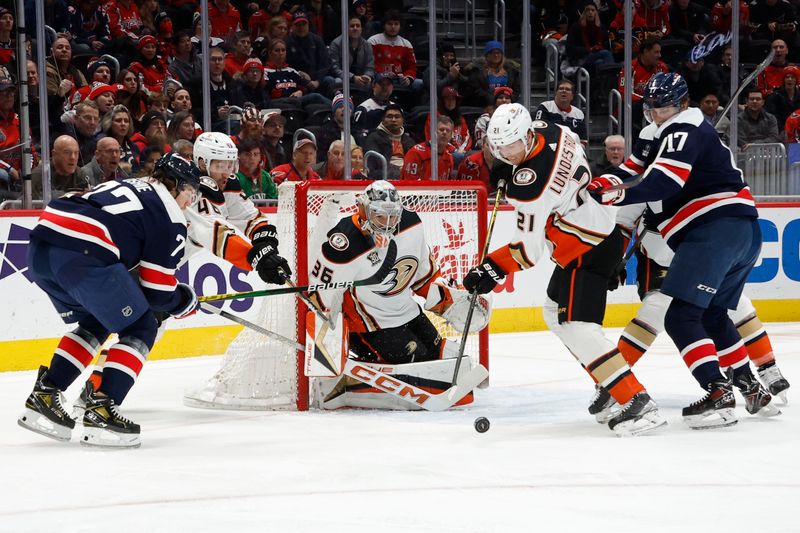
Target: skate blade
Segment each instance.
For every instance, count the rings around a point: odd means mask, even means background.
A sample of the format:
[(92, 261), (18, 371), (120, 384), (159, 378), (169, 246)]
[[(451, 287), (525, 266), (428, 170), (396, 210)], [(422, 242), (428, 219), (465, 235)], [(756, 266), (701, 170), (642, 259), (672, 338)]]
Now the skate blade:
[(631, 437), (641, 435), (649, 432), (666, 425), (667, 421), (659, 415), (657, 411), (650, 411), (637, 420), (626, 421), (616, 425), (613, 430), (618, 437)]
[(769, 403), (757, 411), (756, 415), (763, 417), (770, 417), (777, 416), (782, 414), (779, 408), (774, 405), (774, 400)]
[(683, 416), (684, 420), (691, 429), (701, 430), (704, 429), (713, 429), (732, 426), (738, 423), (733, 408), (716, 411), (709, 415), (695, 415)]
[(778, 393), (777, 394), (778, 398), (781, 400), (781, 404), (785, 406), (788, 405), (788, 396), (785, 390)]
[(81, 445), (92, 447), (112, 449), (137, 448), (141, 445), (139, 434), (122, 434), (100, 428), (85, 427), (80, 440)]
[(30, 409), (26, 408), (22, 415), (18, 419), (18, 425), (31, 431), (52, 439), (62, 442), (66, 442), (71, 440), (71, 429), (60, 425), (53, 422), (45, 416)]

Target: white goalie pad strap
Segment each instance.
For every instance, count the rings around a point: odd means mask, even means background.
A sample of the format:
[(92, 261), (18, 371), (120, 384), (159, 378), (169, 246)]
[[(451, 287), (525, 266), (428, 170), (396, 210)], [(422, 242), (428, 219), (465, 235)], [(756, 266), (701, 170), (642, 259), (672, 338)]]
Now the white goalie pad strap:
[(307, 311), (306, 323), (305, 362), (304, 370), (307, 377), (332, 377), (339, 376), (342, 372), (349, 349), (347, 328), (344, 326), (341, 314), (332, 319), (335, 328), (331, 328), (329, 324), (315, 315), (313, 311)]

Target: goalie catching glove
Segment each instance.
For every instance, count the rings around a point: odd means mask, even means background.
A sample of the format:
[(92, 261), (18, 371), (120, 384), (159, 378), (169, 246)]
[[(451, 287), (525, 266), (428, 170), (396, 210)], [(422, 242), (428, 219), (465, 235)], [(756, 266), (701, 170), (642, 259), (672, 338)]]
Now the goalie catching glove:
[(292, 271), (285, 259), (278, 254), (277, 248), (278, 244), (277, 233), (275, 227), (271, 225), (267, 225), (260, 229), (253, 235), (252, 242), (253, 248), (247, 253), (247, 259), (253, 270), (257, 272), (260, 277), (264, 282), (279, 285), (284, 283), (287, 278), (291, 275)]
[(487, 257), (478, 265), (468, 272), (463, 281), (464, 289), (471, 293), (486, 294), (492, 291), (501, 280), (506, 276), (506, 272), (501, 269), (498, 264), (489, 257)]
[[(425, 310), (437, 314), (447, 321), (458, 331), (463, 333), (470, 305), (471, 295), (465, 290), (449, 285), (444, 280), (440, 279), (432, 283), (424, 306)], [(489, 299), (484, 296), (479, 296), (476, 301), (469, 330), (475, 332), (481, 331), (488, 325), (491, 313), (491, 305)]]

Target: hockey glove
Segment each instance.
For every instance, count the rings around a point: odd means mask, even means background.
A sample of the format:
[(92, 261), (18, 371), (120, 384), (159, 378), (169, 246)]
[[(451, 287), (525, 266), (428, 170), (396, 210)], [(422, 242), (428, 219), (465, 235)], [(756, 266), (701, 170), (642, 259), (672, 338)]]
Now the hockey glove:
[(608, 291), (612, 291), (624, 285), (626, 281), (627, 275), (626, 267), (627, 261), (623, 258), (615, 267), (613, 272), (610, 277), (608, 281)]
[(291, 276), (292, 271), (286, 260), (278, 254), (276, 249), (270, 244), (255, 244), (246, 256), (253, 270), (257, 272), (261, 279), (267, 283), (282, 285), (288, 277)]
[(471, 293), (486, 294), (492, 291), (496, 286), (507, 275), (491, 258), (486, 257), (483, 262), (469, 271), (463, 280), (463, 285), (466, 290)]
[(623, 183), (621, 179), (612, 175), (603, 175), (592, 180), (587, 186), (587, 190), (592, 197), (599, 203), (606, 205), (611, 205), (622, 201), (625, 195), (625, 190), (607, 191), (611, 187), (617, 186)]
[(270, 224), (265, 224), (258, 227), (257, 231), (251, 236), (251, 242), (254, 247), (262, 244), (271, 246), (277, 250), (279, 242), (278, 241), (276, 227)]
[(185, 318), (195, 313), (199, 309), (200, 305), (196, 294), (194, 290), (190, 285), (182, 283), (178, 283), (176, 290), (180, 297), (180, 302), (176, 308), (168, 313), (177, 319)]

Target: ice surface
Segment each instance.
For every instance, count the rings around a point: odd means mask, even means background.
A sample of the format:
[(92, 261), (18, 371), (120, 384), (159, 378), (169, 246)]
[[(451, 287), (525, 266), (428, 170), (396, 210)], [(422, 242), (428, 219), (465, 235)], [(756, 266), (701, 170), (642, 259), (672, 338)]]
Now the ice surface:
[[(86, 449), (76, 442), (58, 443), (16, 427), (16, 418), (34, 381), (34, 372), (0, 374), (0, 532), (194, 532), (350, 532), (370, 530), (432, 532), (665, 532), (719, 530), (800, 531), (800, 329), (797, 324), (768, 324), (779, 363), (793, 387), (782, 416), (768, 419), (747, 415), (740, 401), (738, 426), (714, 431), (691, 431), (680, 421), (680, 408), (703, 395), (665, 335), (635, 369), (670, 422), (667, 427), (649, 436), (621, 440), (585, 412), (593, 391), (590, 379), (550, 332), (495, 335), (491, 340), (491, 388), (477, 391), (475, 404), (445, 413), (353, 411), (296, 413), (207, 411), (182, 406), (182, 388), (201, 382), (218, 368), (218, 356), (148, 363), (121, 411), (143, 426), (141, 449), (112, 451)], [(478, 435), (472, 424), (478, 415), (491, 419), (491, 430)], [(77, 387), (66, 394), (71, 401), (78, 393)], [(608, 330), (614, 339), (620, 330)]]

